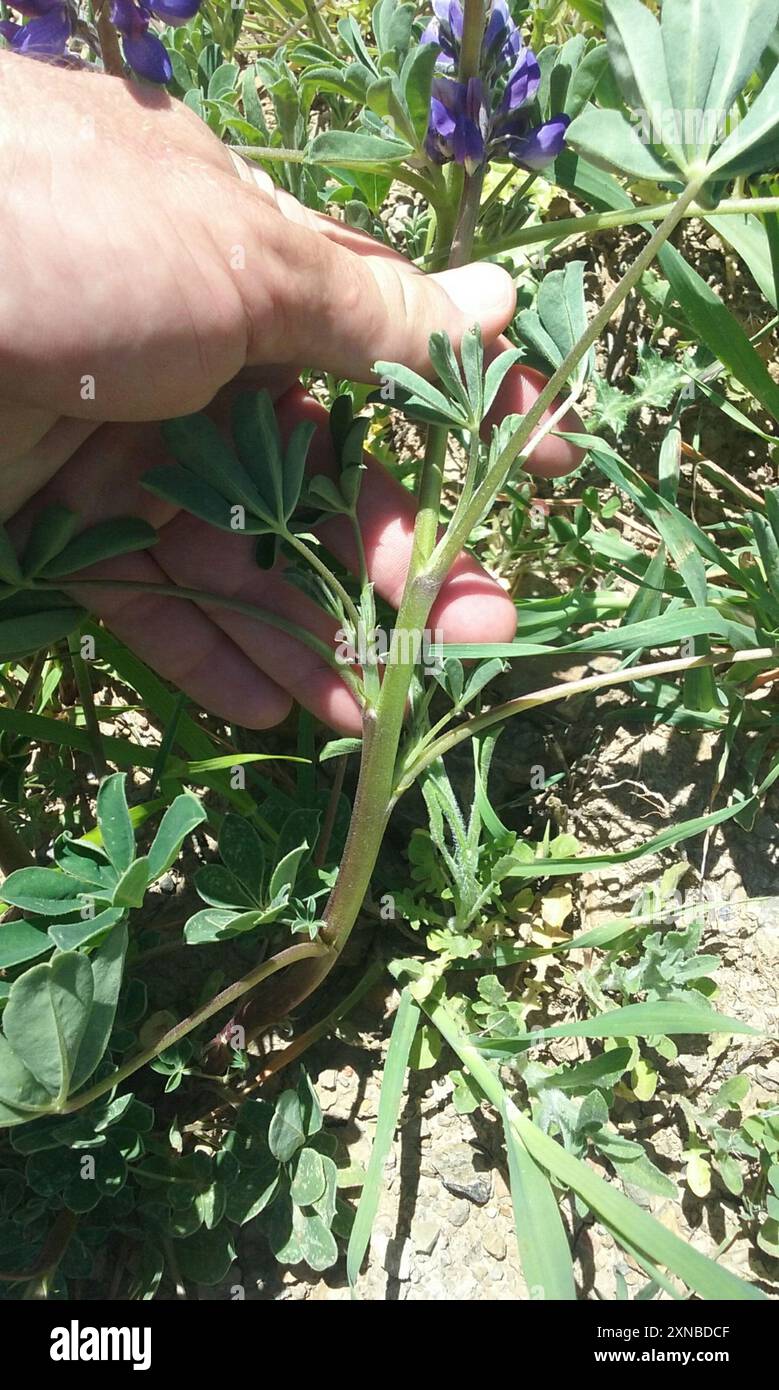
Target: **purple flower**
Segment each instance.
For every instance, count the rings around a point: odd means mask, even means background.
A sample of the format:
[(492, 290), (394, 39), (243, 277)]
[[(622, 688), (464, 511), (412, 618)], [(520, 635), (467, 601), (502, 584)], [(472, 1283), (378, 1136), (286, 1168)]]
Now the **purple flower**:
[(74, 31), (75, 17), (66, 0), (22, 0), (13, 7), (30, 19), (28, 24), (20, 26), (11, 21), (4, 21), (0, 31), (13, 50), (33, 56), (59, 57), (64, 54), (68, 40)]
[(532, 102), (536, 95), (541, 81), (540, 67), (534, 53), (529, 48), (523, 47), (509, 73), (501, 103), (501, 110), (507, 113)]
[(433, 0), (433, 7), (436, 18), (431, 20), (421, 36), (420, 42), (433, 44), (439, 47), (440, 51), (437, 66), (445, 67), (457, 63), (459, 56), (459, 48), (463, 31), (463, 9), (458, 0)]
[[(157, 18), (169, 25), (177, 26), (188, 22), (198, 11), (202, 0), (150, 0), (146, 5), (137, 0), (112, 0), (111, 19), (122, 37), (122, 48), (127, 65), (139, 76), (156, 83), (166, 83), (172, 76), (172, 65), (165, 45), (149, 28), (151, 19)], [(12, 20), (0, 21), (0, 34), (17, 52), (50, 57), (60, 57), (65, 53), (68, 41), (74, 32), (77, 18), (74, 0), (13, 0), (13, 8), (30, 19), (26, 25), (18, 25)]]
[(530, 171), (540, 171), (559, 156), (564, 147), (566, 131), (571, 119), (566, 115), (558, 115), (537, 127), (529, 129), (522, 135), (509, 135), (505, 142), (505, 153), (511, 161)]
[(433, 81), (430, 120), (426, 149), (435, 162), (440, 164), (452, 160), (464, 165), (470, 175), (481, 165), (485, 156), (485, 142), (488, 126), (488, 114), (484, 103), (483, 86), (480, 78), (471, 78), (466, 85), (446, 77), (436, 77)]
[(122, 49), (126, 61), (136, 74), (149, 81), (157, 83), (167, 83), (172, 76), (172, 66), (168, 52), (161, 40), (148, 29), (152, 18), (158, 17), (170, 25), (180, 25), (189, 21), (198, 11), (201, 0), (152, 0), (147, 4), (136, 3), (136, 0), (113, 0), (111, 15), (112, 21), (122, 36)]
[(528, 110), (537, 95), (542, 76), (536, 56), (524, 43), (504, 0), (492, 0), (483, 35), (478, 76), (465, 84), (457, 80), (463, 29), (463, 10), (459, 0), (433, 0), (434, 15), (421, 37), (421, 42), (435, 44), (439, 50), (436, 64), (439, 74), (433, 80), (429, 126), (426, 144), (428, 156), (438, 164), (453, 160), (463, 165), (470, 174), (492, 157), (508, 159), (529, 170), (539, 170), (552, 161), (562, 150), (569, 118), (561, 114), (534, 128)]

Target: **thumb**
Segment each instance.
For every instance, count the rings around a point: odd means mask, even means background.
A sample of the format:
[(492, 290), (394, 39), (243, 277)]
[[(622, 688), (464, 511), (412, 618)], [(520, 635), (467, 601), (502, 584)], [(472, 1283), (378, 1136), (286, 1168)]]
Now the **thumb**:
[(240, 286), (249, 322), (248, 364), (285, 363), (328, 371), (339, 377), (369, 381), (375, 360), (399, 361), (421, 373), (430, 372), (427, 342), (433, 331), (446, 331), (457, 349), (464, 331), (478, 322), (486, 343), (492, 342), (513, 317), (516, 296), (510, 275), (498, 266), (483, 262), (427, 276), (402, 258), (364, 236), (345, 245), (319, 228), (288, 219), (280, 210), (265, 203), (257, 206), (263, 270), (260, 276), (242, 276)]

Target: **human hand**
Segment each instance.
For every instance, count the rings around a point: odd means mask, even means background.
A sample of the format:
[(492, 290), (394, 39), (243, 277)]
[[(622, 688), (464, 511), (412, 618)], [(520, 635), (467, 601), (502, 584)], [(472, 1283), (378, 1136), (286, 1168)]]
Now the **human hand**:
[[(182, 105), (117, 79), (46, 67), (0, 53), (0, 98), (10, 116), (0, 140), (0, 177), (9, 193), (3, 219), (5, 273), (0, 290), (0, 507), (22, 535), (35, 509), (55, 499), (78, 510), (85, 524), (121, 513), (145, 516), (161, 534), (154, 551), (125, 557), (102, 568), (101, 576), (203, 588), (259, 604), (332, 642), (336, 623), (276, 572), (258, 571), (248, 540), (224, 535), (148, 494), (138, 478), (166, 456), (154, 421), (207, 407), (220, 418), (235, 381), (267, 387), (277, 400), (284, 432), (302, 415), (324, 420), (324, 413), (293, 384), (301, 366), (367, 381), (374, 359), (401, 360), (418, 371), (428, 371), (427, 340), (432, 329), (446, 329), (454, 343), (475, 320), (493, 345), (513, 312), (513, 288), (505, 271), (485, 264), (427, 277), (370, 239), (303, 208), (246, 167), (238, 168), (223, 145)], [(132, 649), (206, 708), (248, 726), (263, 727), (282, 719), (294, 697), (339, 730), (359, 728), (358, 708), (335, 671), (295, 639), (228, 610), (202, 609), (181, 599), (90, 589), (88, 603)], [(359, 509), (369, 567), (378, 592), (396, 603), (410, 555), (414, 511), (411, 497), (370, 462)], [(505, 594), (473, 561), (462, 556), (442, 588), (429, 622), (451, 641), (507, 641), (514, 631), (514, 609)], [(505, 384), (497, 406), (502, 412), (527, 410), (540, 389), (538, 375), (515, 369)], [(547, 438), (534, 455), (537, 471), (564, 472), (577, 463), (576, 453), (560, 439)], [(321, 529), (322, 542), (345, 564), (353, 562), (351, 534), (335, 520)], [(328, 468), (326, 433), (318, 432), (311, 451), (317, 473)]]

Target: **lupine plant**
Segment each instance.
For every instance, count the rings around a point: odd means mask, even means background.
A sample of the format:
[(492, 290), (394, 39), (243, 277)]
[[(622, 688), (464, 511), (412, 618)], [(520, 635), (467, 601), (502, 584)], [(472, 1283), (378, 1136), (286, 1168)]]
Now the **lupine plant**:
[[(457, 1109), (490, 1103), (503, 1126), (523, 1275), (546, 1298), (577, 1297), (560, 1196), (595, 1216), (647, 1274), (650, 1292), (688, 1290), (709, 1298), (758, 1298), (760, 1292), (686, 1244), (620, 1191), (614, 1175), (658, 1196), (675, 1197), (676, 1186), (610, 1119), (614, 1098), (645, 1100), (658, 1084), (657, 1058), (675, 1057), (678, 1038), (752, 1031), (713, 1007), (715, 958), (699, 953), (702, 917), (665, 924), (643, 909), (577, 935), (524, 946), (489, 923), (509, 900), (516, 918), (574, 874), (670, 847), (734, 817), (746, 824), (777, 775), (774, 717), (744, 698), (776, 660), (779, 622), (779, 492), (771, 489), (742, 516), (733, 549), (679, 507), (682, 387), (770, 440), (748, 414), (748, 398), (779, 419), (779, 389), (755, 344), (671, 240), (689, 218), (708, 220), (744, 257), (775, 308), (779, 274), (779, 201), (765, 176), (779, 146), (777, 0), (665, 0), (660, 17), (640, 0), (603, 0), (602, 33), (576, 27), (549, 44), (527, 7), (498, 0), (434, 0), (432, 15), (397, 0), (379, 0), (365, 33), (350, 13), (331, 30), (321, 12), (278, 50), (246, 67), (235, 61), (240, 22), (222, 25), (195, 0), (116, 1), (104, 11), (127, 65), (141, 78), (166, 83), (235, 149), (315, 208), (340, 208), (352, 223), (386, 235), (377, 215), (394, 184), (414, 199), (407, 243), (424, 269), (497, 258), (628, 225), (647, 231), (641, 248), (602, 304), (588, 303), (582, 260), (539, 274), (512, 327), (513, 346), (487, 363), (478, 328), (468, 330), (457, 353), (443, 332), (430, 337), (430, 379), (394, 362), (376, 361), (374, 389), (327, 381), (337, 477), (311, 472), (308, 425), (283, 442), (266, 392), (238, 395), (227, 431), (203, 413), (164, 425), (170, 461), (146, 473), (147, 488), (222, 530), (256, 536), (259, 566), (282, 559), (338, 620), (351, 661), (281, 618), (240, 600), (159, 585), (135, 586), (232, 608), (294, 634), (336, 669), (361, 706), (362, 738), (330, 741), (319, 760), (360, 758), (351, 810), (337, 779), (329, 794), (310, 777), (311, 738), (300, 739), (297, 793), (284, 795), (251, 766), (264, 754), (220, 752), (121, 646), (101, 636), (109, 664), (147, 700), (163, 699), (169, 733), (152, 769), (154, 795), (130, 816), (121, 772), (101, 781), (92, 833), (60, 837), (47, 867), (14, 864), (1, 895), (17, 915), (0, 928), (0, 1121), (11, 1129), (12, 1160), (0, 1173), (8, 1220), (0, 1265), (19, 1271), (25, 1221), (39, 1243), (53, 1219), (56, 1238), (42, 1267), (5, 1276), (49, 1286), (87, 1264), (107, 1225), (122, 1232), (140, 1219), (149, 1241), (130, 1263), (130, 1293), (149, 1298), (159, 1288), (171, 1239), (184, 1277), (215, 1282), (230, 1268), (236, 1226), (262, 1217), (279, 1261), (327, 1269), (348, 1239), (348, 1278), (359, 1279), (413, 1044), (425, 1029), (447, 1047)], [(502, 822), (487, 794), (496, 735), (506, 720), (561, 699), (623, 684), (644, 710), (668, 711), (698, 727), (750, 728), (757, 750), (730, 805), (670, 827), (623, 857), (586, 857), (565, 831), (528, 839)], [(418, 785), (430, 819), (412, 835), (410, 885), (394, 897), (420, 948), (386, 962), (399, 990), (372, 1160), (360, 1179), (341, 1171), (304, 1072), (272, 1102), (248, 1097), (251, 1040), (305, 1003), (337, 966), (377, 879), (384, 836), (398, 802)], [(429, 615), (451, 565), (509, 498), (511, 545), (630, 580), (636, 597), (606, 586), (522, 606), (519, 639), (493, 648), (446, 647), (432, 667), (424, 655)], [(0, 531), (0, 642), (11, 663), (71, 636), (74, 675), (84, 677), (71, 634), (90, 630), (74, 598), (90, 563), (155, 543), (152, 530), (132, 518), (82, 532), (69, 511), (43, 511), (20, 557)], [(363, 562), (356, 583), (332, 565), (316, 532), (321, 520), (340, 514), (358, 535), (363, 443), (393, 409), (423, 434), (413, 551), (396, 621), (382, 646), (384, 617)], [(147, 1005), (137, 976), (123, 972), (129, 932), (149, 890), (207, 825), (220, 857), (199, 867), (183, 939), (194, 952), (226, 941), (247, 970), (203, 996), (185, 1019), (166, 1016), (135, 1038)], [(776, 1250), (776, 1115), (759, 1111), (730, 1139), (717, 1120), (738, 1089), (689, 1114), (688, 1179), (694, 1192), (716, 1172), (740, 1200), (742, 1162), (760, 1167), (747, 1199), (767, 1254)], [(597, 475), (655, 528), (659, 545), (650, 560), (604, 527), (612, 513), (591, 484), (574, 513), (530, 545), (532, 497), (523, 467), (549, 432), (564, 430)], [(671, 364), (647, 344), (633, 397), (599, 377), (597, 345), (628, 299), (661, 293), (661, 314), (676, 310), (686, 351)], [(173, 1122), (169, 1148), (154, 1138), (149, 1064), (174, 1092), (192, 1078), (221, 1076), (240, 1106), (218, 1153), (189, 1147)], [(541, 1029), (527, 1026), (533, 1000), (506, 987), (502, 973), (551, 956), (564, 966), (571, 949), (601, 953), (586, 978), (587, 1017)], [(33, 54), (100, 53), (99, 33), (69, 0), (27, 0), (0, 28), (11, 47)], [(488, 689), (512, 660), (550, 654), (618, 652), (620, 668), (487, 705)], [(639, 403), (674, 409), (654, 486), (618, 452), (619, 436)], [(549, 378), (529, 412), (492, 423), (501, 384), (519, 361), (545, 369)], [(535, 199), (542, 186), (564, 190), (593, 210), (575, 218), (539, 219)], [(543, 1055), (550, 1040), (591, 1039), (599, 1050), (573, 1065)], [(466, 805), (444, 759), (470, 743), (472, 800)], [(95, 1154), (98, 1175), (87, 1199), (69, 1160), (73, 1144)], [(123, 750), (87, 721), (77, 746), (116, 759)], [(325, 1030), (313, 1026), (270, 1063), (268, 1076), (295, 1059)], [(10, 741), (35, 736), (35, 716), (19, 709), (3, 728)], [(134, 834), (164, 808), (155, 839), (137, 855)], [(377, 976), (374, 969), (327, 1017), (332, 1023)], [(237, 766), (254, 774), (257, 799), (227, 777)], [(647, 661), (646, 652), (678, 643), (687, 654)], [(463, 465), (454, 491), (446, 473), (453, 445)], [(356, 1213), (335, 1191), (362, 1184)], [(723, 395), (722, 374), (739, 383), (741, 406)], [(578, 637), (570, 629), (607, 619), (617, 625)], [(129, 956), (161, 949), (141, 934)], [(205, 806), (186, 786), (211, 787)]]

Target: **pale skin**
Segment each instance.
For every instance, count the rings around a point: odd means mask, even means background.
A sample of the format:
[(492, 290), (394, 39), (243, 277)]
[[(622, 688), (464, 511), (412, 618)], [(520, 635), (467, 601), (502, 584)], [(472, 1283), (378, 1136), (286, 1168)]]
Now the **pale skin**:
[[(249, 540), (221, 533), (152, 496), (138, 481), (149, 468), (166, 460), (158, 421), (204, 408), (223, 420), (231, 392), (253, 384), (271, 390), (283, 432), (305, 415), (320, 424), (312, 448), (312, 468), (319, 473), (331, 466), (324, 411), (296, 384), (301, 367), (368, 382), (374, 360), (396, 360), (428, 375), (427, 339), (433, 330), (446, 330), (455, 344), (475, 321), (494, 352), (507, 344), (499, 337), (514, 313), (514, 290), (507, 272), (487, 263), (428, 277), (373, 240), (308, 210), (230, 154), (197, 117), (161, 92), (112, 77), (64, 69), (0, 51), (0, 248), (0, 515), (20, 542), (39, 506), (56, 500), (77, 510), (86, 525), (116, 515), (143, 516), (160, 532), (157, 546), (99, 567), (101, 576), (198, 588), (258, 603), (333, 643), (337, 623), (277, 573), (257, 569)], [(77, 594), (122, 641), (199, 705), (228, 720), (256, 729), (273, 725), (298, 701), (339, 732), (359, 732), (359, 708), (336, 672), (301, 641), (245, 616), (178, 599), (94, 587)], [(369, 458), (359, 509), (370, 575), (383, 597), (397, 606), (410, 554), (414, 509), (410, 494)], [(503, 590), (469, 557), (462, 555), (440, 592), (429, 622), (449, 641), (506, 641), (515, 633), (515, 609)], [(516, 367), (501, 390), (495, 414), (526, 411), (539, 392), (539, 375)], [(571, 445), (551, 435), (536, 449), (532, 469), (541, 474), (567, 473), (579, 460)], [(329, 551), (348, 566), (357, 562), (351, 529), (339, 519), (320, 532)]]

